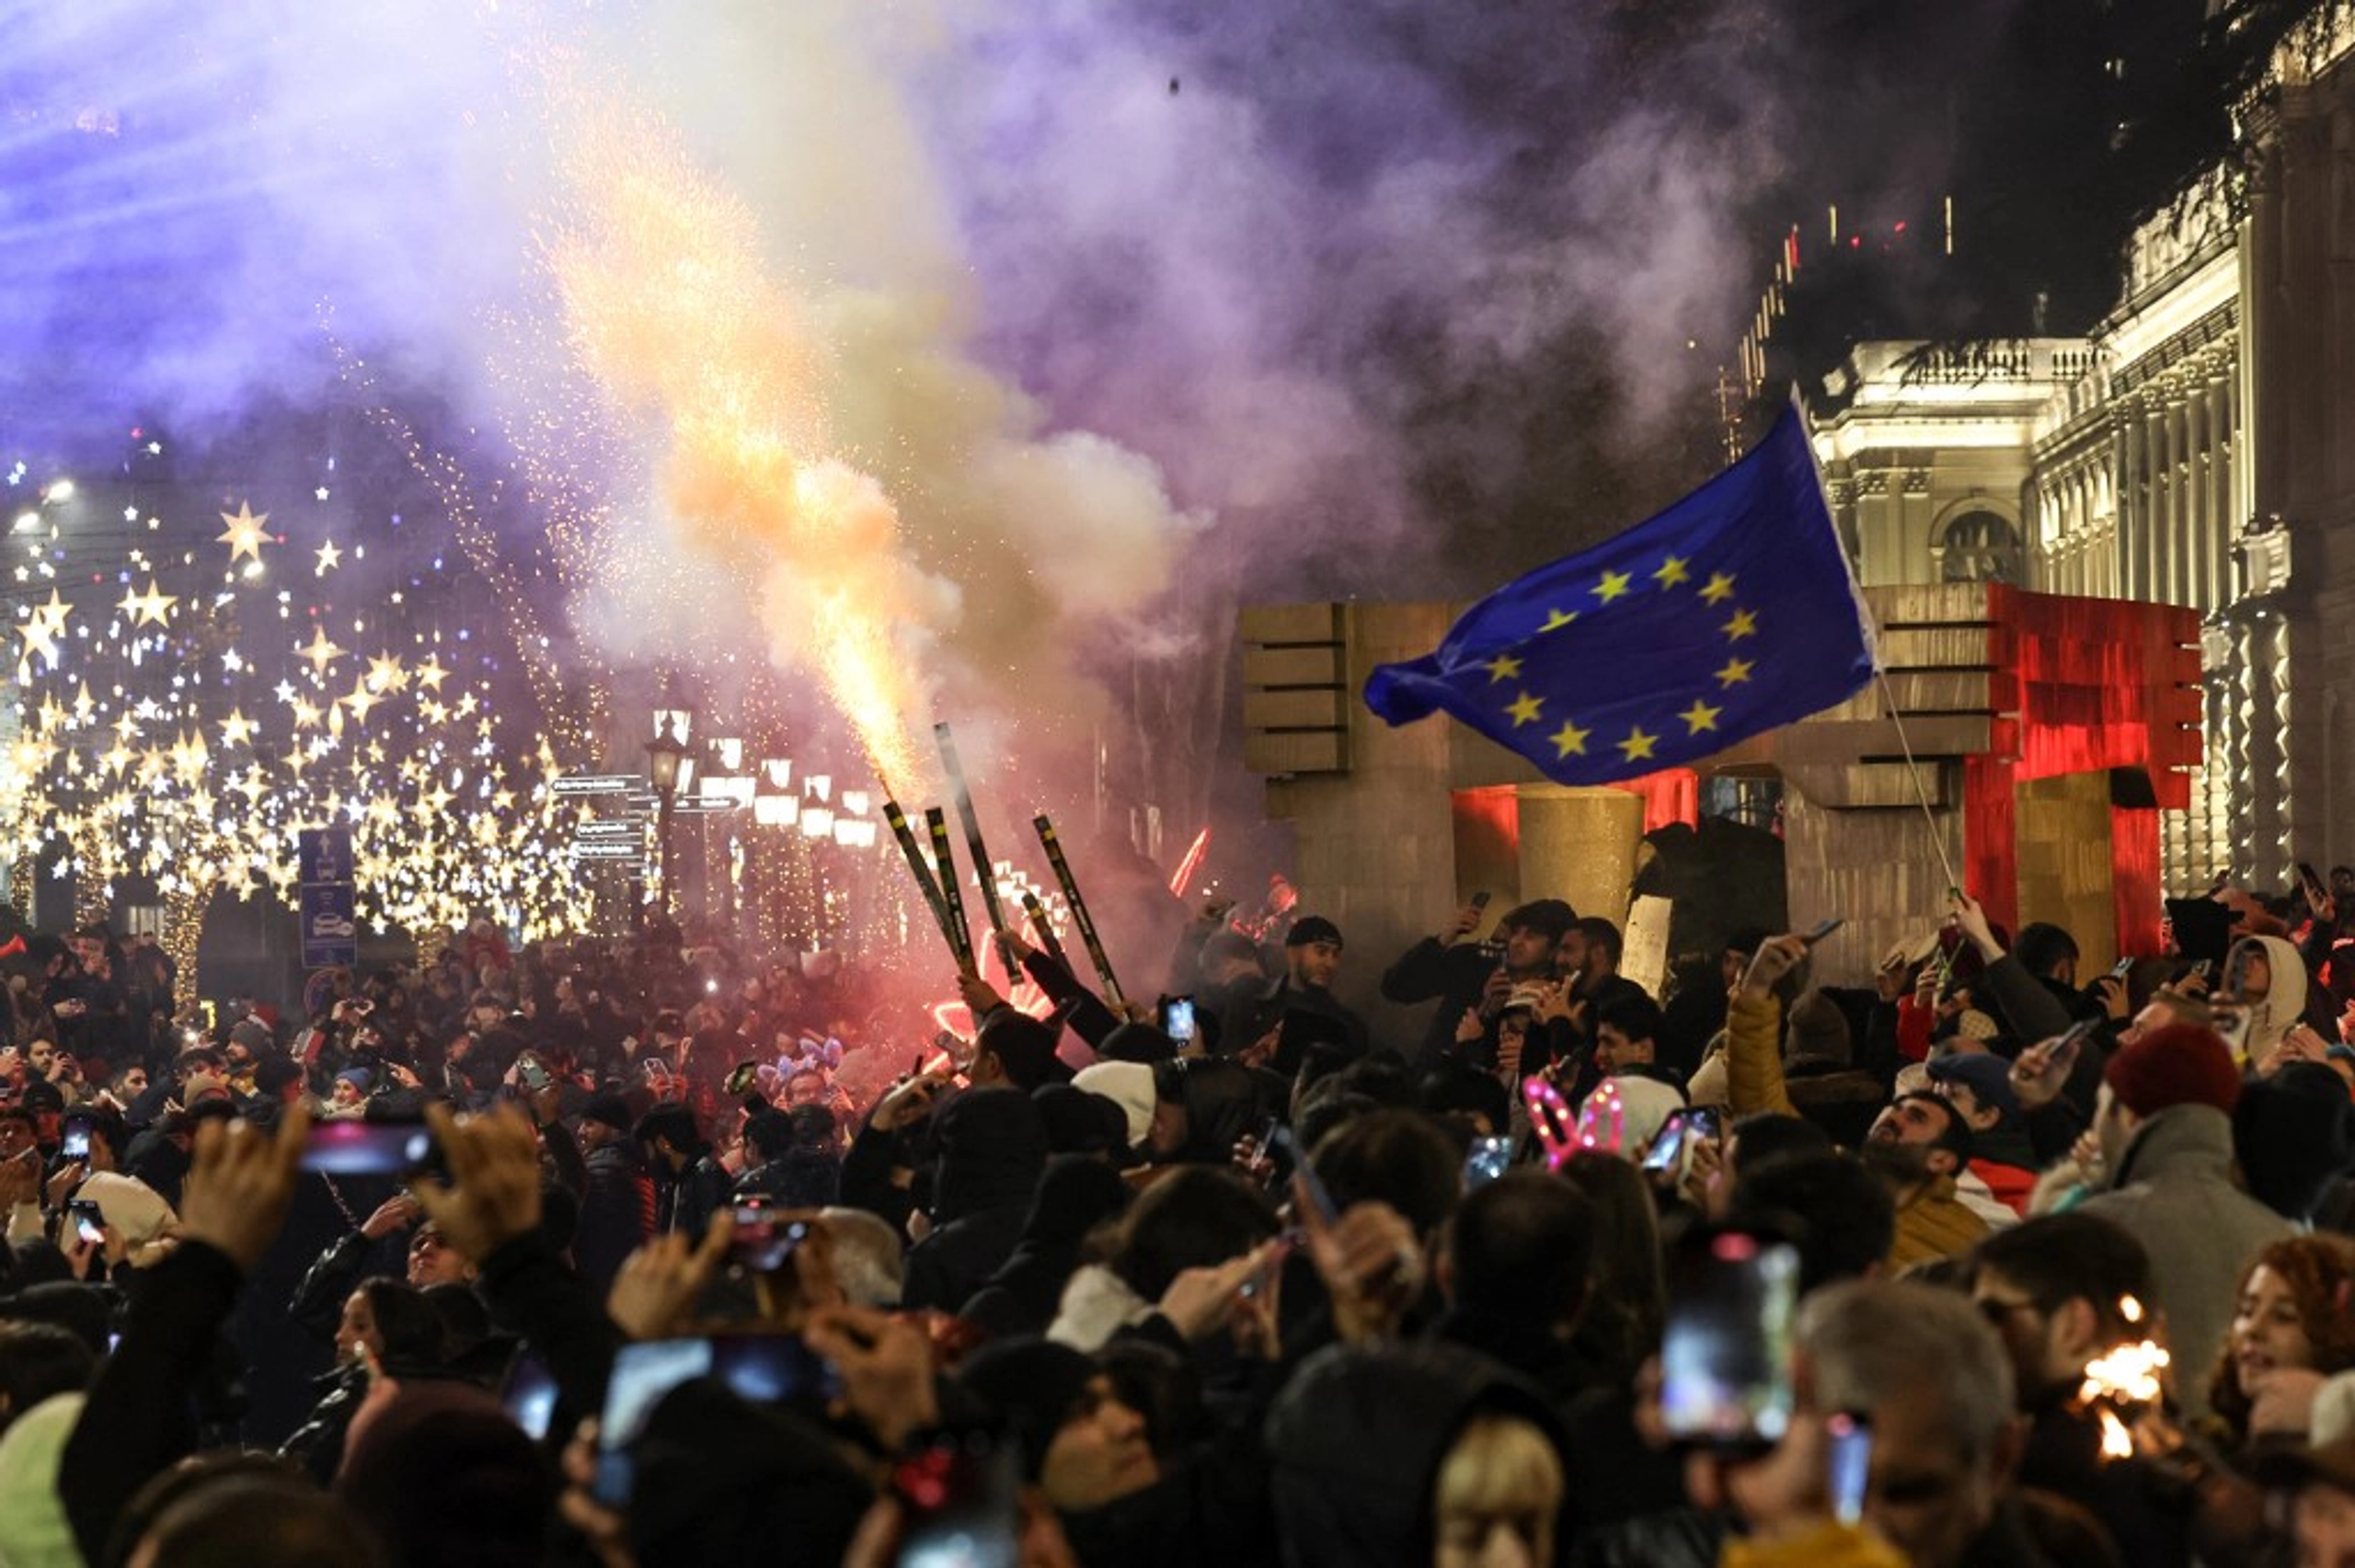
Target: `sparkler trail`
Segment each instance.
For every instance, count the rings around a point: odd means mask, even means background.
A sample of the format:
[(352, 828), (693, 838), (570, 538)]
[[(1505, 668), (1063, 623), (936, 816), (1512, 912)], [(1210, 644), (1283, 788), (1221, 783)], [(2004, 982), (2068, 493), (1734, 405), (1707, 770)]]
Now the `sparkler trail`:
[(752, 586), (776, 661), (814, 668), (885, 778), (911, 777), (916, 765), (910, 732), (927, 698), (913, 670), (954, 594), (920, 568), (902, 548), (898, 513), (878, 482), (829, 453), (825, 404), (826, 357), (792, 296), (764, 272), (751, 212), (688, 163), (666, 128), (646, 117), (613, 115), (583, 134), (568, 163), (574, 223), (549, 242), (546, 261), (557, 284), (568, 338), (582, 367), (661, 450), (657, 467), (682, 538)]

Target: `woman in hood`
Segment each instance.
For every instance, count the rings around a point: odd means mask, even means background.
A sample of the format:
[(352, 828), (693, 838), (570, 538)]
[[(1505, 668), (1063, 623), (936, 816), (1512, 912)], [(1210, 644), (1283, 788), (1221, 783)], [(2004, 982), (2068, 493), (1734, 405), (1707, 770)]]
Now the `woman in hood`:
[(1286, 1568), (1472, 1568), (1479, 1563), (1544, 1568), (1554, 1561), (1567, 1493), (1558, 1425), (1537, 1390), (1484, 1356), (1453, 1345), (1428, 1343), (1371, 1349), (1334, 1346), (1311, 1358), (1290, 1381), (1268, 1420), (1275, 1502)]
[(2308, 976), (2305, 964), (2293, 944), (2276, 936), (2249, 936), (2235, 943), (2228, 954), (2224, 973), (2227, 981), (2217, 996), (2222, 1002), (2237, 977), (2239, 997), (2247, 1018), (2247, 1029), (2240, 1053), (2247, 1069), (2262, 1071), (2287, 1035), (2300, 1024), (2308, 1006)]

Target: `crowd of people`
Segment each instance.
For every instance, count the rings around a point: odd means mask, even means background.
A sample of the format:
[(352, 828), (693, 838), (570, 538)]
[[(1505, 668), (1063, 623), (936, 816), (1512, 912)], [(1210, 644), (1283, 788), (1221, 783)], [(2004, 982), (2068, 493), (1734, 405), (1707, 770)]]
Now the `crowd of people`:
[(0, 1016), (0, 1565), (460, 1563), (1613, 1564), (2355, 1564), (2355, 873), (2273, 898), (2230, 887), (2179, 903), (2168, 948), (2081, 976), (2078, 941), (2046, 923), (2009, 933), (1960, 895), (1855, 991), (1811, 980), (1817, 931), (1743, 933), (1676, 962), (1659, 996), (1621, 972), (1621, 931), (1554, 898), (1496, 912), (1476, 899), (1380, 969), (1377, 1005), (1350, 1007), (1345, 933), (1313, 911), (1243, 931), (1215, 908), (1184, 929), (1157, 1006), (1114, 1008), (1060, 956), (1009, 935), (947, 1009), (877, 968), (746, 958), (662, 924), (632, 942), (510, 946), (486, 921), (417, 963), (324, 977), (299, 1006), (239, 1000), (199, 1015), (158, 948), (93, 927), (30, 944)]

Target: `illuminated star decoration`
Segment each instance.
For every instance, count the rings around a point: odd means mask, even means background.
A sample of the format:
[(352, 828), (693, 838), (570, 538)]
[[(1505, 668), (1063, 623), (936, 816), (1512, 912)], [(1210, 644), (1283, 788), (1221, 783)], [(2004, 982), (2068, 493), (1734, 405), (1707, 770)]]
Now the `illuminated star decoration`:
[(310, 645), (297, 649), (298, 655), (311, 662), (315, 675), (323, 677), (335, 661), (347, 652), (329, 639), (323, 625), (315, 629), (315, 637)]
[(316, 559), (315, 576), (323, 577), (329, 571), (337, 568), (339, 565), (342, 553), (333, 542), (329, 541), (322, 544), (314, 552)]
[(269, 518), (267, 513), (257, 515), (252, 513), (248, 503), (241, 501), (238, 512), (219, 514), (226, 528), (215, 542), (231, 545), (230, 563), (233, 567), (239, 559), (249, 557), (258, 565), (262, 561), (260, 548), (266, 538), (264, 525)]
[(134, 595), (127, 591), (118, 607), (132, 618), (135, 625), (169, 626), (172, 610), (178, 602), (177, 596), (161, 594), (156, 578), (151, 575), (144, 594)]

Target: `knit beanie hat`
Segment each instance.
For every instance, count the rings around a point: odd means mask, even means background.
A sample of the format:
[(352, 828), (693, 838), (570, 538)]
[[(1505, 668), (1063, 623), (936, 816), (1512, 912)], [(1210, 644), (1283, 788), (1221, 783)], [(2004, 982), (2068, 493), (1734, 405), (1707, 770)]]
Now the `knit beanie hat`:
[(2188, 1104), (2203, 1104), (2230, 1115), (2239, 1098), (2244, 1080), (2223, 1040), (2212, 1030), (2191, 1024), (2174, 1024), (2154, 1030), (2111, 1054), (2103, 1076), (2117, 1100), (2138, 1116), (2147, 1116), (2172, 1106)]

